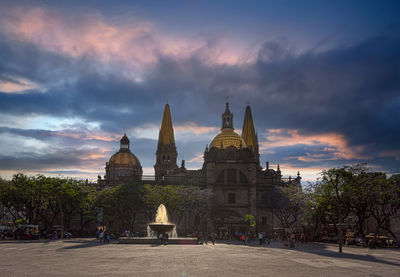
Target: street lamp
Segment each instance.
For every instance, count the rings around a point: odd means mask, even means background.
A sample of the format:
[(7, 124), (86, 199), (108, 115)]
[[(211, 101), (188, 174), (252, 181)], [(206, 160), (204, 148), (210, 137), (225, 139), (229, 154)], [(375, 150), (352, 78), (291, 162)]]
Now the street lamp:
[[(339, 229), (339, 253), (342, 253), (342, 247), (343, 243), (342, 238), (342, 218), (340, 210), (340, 204), (338, 207)], [(340, 202), (341, 191), (338, 191), (338, 202)]]

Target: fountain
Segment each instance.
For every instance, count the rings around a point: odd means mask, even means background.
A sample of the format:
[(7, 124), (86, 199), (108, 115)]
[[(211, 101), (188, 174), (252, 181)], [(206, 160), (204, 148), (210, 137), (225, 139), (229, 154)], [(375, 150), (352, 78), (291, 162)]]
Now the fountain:
[[(162, 233), (167, 233), (173, 231), (175, 227), (175, 224), (168, 222), (168, 215), (166, 209), (166, 207), (162, 204), (161, 203), (157, 210), (156, 215), (156, 221), (152, 223), (149, 224), (150, 229), (154, 231), (158, 234)], [(172, 237), (174, 237), (173, 234)]]
[(119, 243), (140, 244), (159, 244), (158, 236), (161, 232), (161, 234), (168, 233), (169, 237), (169, 244), (197, 244), (197, 238), (177, 238), (176, 228), (175, 224), (168, 222), (168, 216), (166, 208), (162, 203), (158, 208), (156, 214), (156, 218), (155, 222), (149, 223), (147, 229), (148, 237), (125, 237), (119, 238)]

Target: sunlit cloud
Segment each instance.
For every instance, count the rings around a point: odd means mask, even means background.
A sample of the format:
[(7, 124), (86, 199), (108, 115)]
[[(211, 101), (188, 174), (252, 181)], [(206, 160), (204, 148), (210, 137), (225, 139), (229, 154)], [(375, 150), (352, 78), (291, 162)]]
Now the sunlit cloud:
[(192, 133), (198, 135), (211, 133), (217, 131), (218, 129), (217, 127), (207, 126), (200, 126), (194, 122), (187, 122), (183, 124), (175, 126), (174, 129), (177, 133)]
[(133, 128), (131, 134), (132, 132), (133, 139), (136, 138), (155, 139), (154, 140), (158, 139), (159, 129), (159, 127), (153, 124), (146, 124), (141, 126)]
[(283, 163), (279, 165), (282, 172), (286, 178), (290, 176), (293, 178), (297, 177), (297, 173), (299, 172), (302, 179), (302, 182), (314, 181), (318, 179), (321, 175), (320, 174), (323, 170), (327, 170), (330, 168), (328, 167), (324, 167), (316, 165), (315, 166), (305, 167), (296, 167), (289, 163)]
[(99, 159), (103, 160), (105, 158), (110, 158), (110, 153), (115, 149), (111, 149), (105, 148), (106, 149), (95, 150), (99, 151), (97, 153), (93, 153), (86, 156), (84, 156), (80, 159), (85, 160), (94, 160), (98, 161)]
[(54, 131), (73, 130), (100, 130), (100, 123), (93, 121), (86, 121), (81, 118), (77, 117), (62, 117), (47, 115), (38, 115), (32, 114), (27, 116), (4, 114), (0, 112), (0, 125), (4, 127), (26, 129), (34, 129)]
[(384, 151), (380, 152), (378, 156), (381, 157), (394, 157), (395, 159), (400, 161), (400, 151)]
[[(147, 20), (138, 18), (122, 24), (114, 22), (95, 12), (70, 18), (54, 10), (39, 7), (31, 8), (23, 8), (19, 7), (7, 12), (7, 20), (0, 21), (7, 33), (20, 40), (30, 42), (46, 50), (75, 57), (93, 57), (104, 64), (116, 62), (130, 70), (126, 75), (131, 76), (133, 81), (141, 82), (143, 80), (141, 76), (148, 68), (156, 64), (160, 57), (170, 57), (176, 59), (187, 59), (193, 56), (197, 56), (208, 64), (223, 64), (232, 65), (250, 61), (242, 55), (243, 49), (238, 49), (227, 37), (217, 38), (211, 44), (207, 37), (200, 36), (190, 37), (181, 37), (170, 34), (161, 33), (153, 23)], [(137, 74), (132, 75), (132, 70)]]
[[(180, 125), (173, 125), (175, 136), (179, 139), (184, 139), (191, 135), (206, 135), (216, 131), (219, 128), (210, 126), (203, 126), (199, 125), (194, 122), (187, 122)], [(134, 137), (141, 138), (154, 139), (158, 139), (159, 131), (159, 126), (152, 124), (146, 124), (139, 127), (133, 128), (132, 132)]]
[(25, 79), (19, 78), (14, 77), (14, 78), (9, 77), (0, 75), (0, 92), (13, 93), (29, 93), (30, 90), (41, 91), (43, 91), (43, 88), (37, 84)]
[(202, 153), (196, 153), (195, 156), (187, 161), (189, 163), (200, 163), (204, 161), (204, 154)]
[(56, 131), (44, 133), (46, 135), (60, 137), (71, 138), (79, 140), (97, 140), (109, 142), (118, 140), (121, 136), (121, 134), (117, 134), (101, 132), (97, 132), (81, 130), (65, 130), (61, 131)]
[(8, 133), (3, 133), (1, 137), (2, 142), (1, 143), (1, 152), (0, 156), (10, 156), (22, 158), (27, 155), (34, 154), (40, 155), (48, 148), (48, 144), (39, 140), (35, 138), (29, 138), (22, 136), (17, 135)]
[(329, 159), (333, 160), (336, 159), (344, 159), (348, 160), (355, 159), (367, 159), (368, 157), (362, 153), (365, 147), (361, 146), (349, 146), (347, 141), (344, 135), (336, 133), (308, 134), (301, 134), (299, 130), (295, 129), (269, 129), (261, 135), (263, 139), (260, 143), (260, 151), (263, 152), (278, 147), (292, 146), (296, 145), (319, 146), (325, 146), (324, 151), (328, 152), (332, 157), (326, 157), (327, 152), (315, 155), (310, 153), (305, 156), (298, 157), (299, 160), (306, 161), (319, 161)]

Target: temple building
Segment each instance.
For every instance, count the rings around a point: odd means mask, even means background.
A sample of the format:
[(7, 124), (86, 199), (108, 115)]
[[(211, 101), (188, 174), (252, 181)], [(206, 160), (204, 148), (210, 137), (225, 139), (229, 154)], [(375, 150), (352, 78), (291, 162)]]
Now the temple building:
[(225, 229), (230, 232), (247, 230), (248, 226), (244, 221), (245, 214), (255, 215), (258, 230), (268, 230), (272, 232), (273, 227), (278, 225), (271, 211), (268, 201), (273, 195), (273, 191), (276, 187), (290, 181), (300, 183), (301, 177), (283, 180), (279, 165), (276, 170), (269, 168), (269, 161), (264, 169), (260, 166), (260, 159), (258, 138), (255, 128), (250, 105), (246, 107), (241, 136), (235, 132), (233, 124), (233, 114), (230, 110), (229, 103), (226, 103), (224, 112), (221, 117), (221, 130), (211, 141), (204, 151), (204, 162), (202, 168), (198, 170), (187, 170), (183, 159), (181, 166), (177, 165), (177, 152), (175, 144), (173, 127), (170, 106), (166, 103), (161, 125), (156, 155), (155, 174), (156, 183), (163, 184), (173, 184), (196, 185), (209, 189), (212, 193), (212, 197), (209, 201), (209, 216), (207, 224), (209, 228), (221, 230)]
[[(272, 232), (273, 228), (276, 224), (269, 203), (275, 188), (279, 185), (285, 184), (288, 180), (283, 180), (279, 166), (275, 169), (270, 169), (267, 161), (264, 170), (260, 164), (259, 144), (250, 106), (246, 107), (241, 136), (235, 132), (233, 124), (233, 115), (227, 102), (221, 117), (221, 127), (220, 131), (205, 148), (204, 155), (204, 162), (202, 168), (197, 170), (189, 170), (185, 168), (185, 163), (183, 159), (180, 168), (177, 164), (178, 153), (175, 143), (172, 118), (169, 104), (165, 105), (160, 128), (156, 153), (156, 161), (154, 166), (155, 174), (153, 181), (143, 180), (143, 182), (156, 184), (183, 185), (193, 185), (208, 189), (212, 195), (208, 201), (208, 217), (205, 225), (212, 229), (225, 230), (231, 233), (237, 231), (247, 231), (248, 225), (244, 220), (246, 214), (254, 215), (257, 223), (257, 230)], [(129, 141), (125, 135), (121, 140), (121, 150), (112, 156), (106, 166), (106, 175), (104, 179), (98, 181), (107, 184), (118, 184), (128, 180), (141, 180), (142, 172), (139, 160), (129, 151)], [(298, 177), (288, 181), (300, 184), (301, 177), (298, 173)]]

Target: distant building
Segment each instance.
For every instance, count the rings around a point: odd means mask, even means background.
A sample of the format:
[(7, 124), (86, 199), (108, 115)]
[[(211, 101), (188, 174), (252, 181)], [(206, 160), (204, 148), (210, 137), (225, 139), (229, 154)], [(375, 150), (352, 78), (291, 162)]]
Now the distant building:
[[(248, 230), (248, 225), (244, 220), (246, 214), (254, 215), (257, 222), (257, 230), (272, 232), (274, 226), (280, 225), (274, 219), (269, 202), (277, 185), (281, 185), (287, 182), (295, 182), (299, 184), (301, 179), (300, 175), (293, 179), (283, 180), (279, 166), (275, 170), (270, 168), (267, 161), (265, 170), (260, 166), (258, 137), (255, 129), (250, 106), (246, 107), (245, 114), (241, 136), (234, 131), (233, 116), (229, 108), (229, 103), (226, 103), (225, 110), (222, 116), (221, 130), (206, 147), (204, 153), (204, 162), (202, 168), (198, 170), (187, 170), (183, 159), (180, 168), (177, 164), (178, 153), (176, 148), (171, 113), (169, 104), (165, 104), (156, 153), (156, 162), (154, 166), (155, 174), (153, 183), (160, 184), (196, 185), (208, 189), (213, 195), (209, 202), (209, 216), (207, 224), (211, 229), (231, 232)], [(106, 175), (104, 180), (98, 181), (107, 184), (118, 184), (128, 180), (140, 180), (142, 173), (139, 161), (129, 150), (129, 142), (127, 147), (123, 146), (122, 138), (120, 151), (112, 156), (106, 167)], [(217, 211), (213, 211), (213, 207), (218, 207)], [(149, 179), (144, 182), (149, 183)]]
[[(166, 103), (159, 135), (158, 146), (156, 154), (155, 177), (157, 183), (199, 185), (207, 188), (213, 192), (213, 198), (209, 204), (209, 214), (214, 213), (211, 209), (214, 204), (220, 208), (217, 214), (210, 218), (208, 224), (214, 228), (231, 232), (247, 230), (248, 224), (244, 222), (245, 214), (255, 215), (258, 230), (272, 231), (273, 227), (278, 225), (274, 220), (268, 201), (272, 195), (272, 190), (277, 186), (288, 180), (283, 180), (279, 166), (276, 170), (270, 169), (267, 161), (264, 171), (260, 165), (258, 137), (255, 130), (251, 109), (249, 104), (246, 108), (241, 136), (234, 131), (233, 116), (229, 108), (229, 103), (226, 103), (225, 111), (222, 116), (221, 132), (217, 134), (206, 148), (204, 154), (204, 163), (202, 168), (198, 170), (187, 170), (183, 160), (181, 167), (177, 167), (177, 152), (174, 139), (174, 134), (169, 105)], [(289, 181), (300, 183), (301, 177), (300, 175)]]
[(99, 184), (108, 186), (112, 185), (116, 185), (129, 182), (134, 182), (141, 181), (142, 177), (142, 167), (139, 160), (130, 150), (129, 146), (130, 142), (125, 133), (120, 142), (120, 148), (118, 152), (111, 156), (110, 160), (106, 164), (105, 170), (106, 174), (102, 180), (100, 176), (98, 176), (98, 182)]

